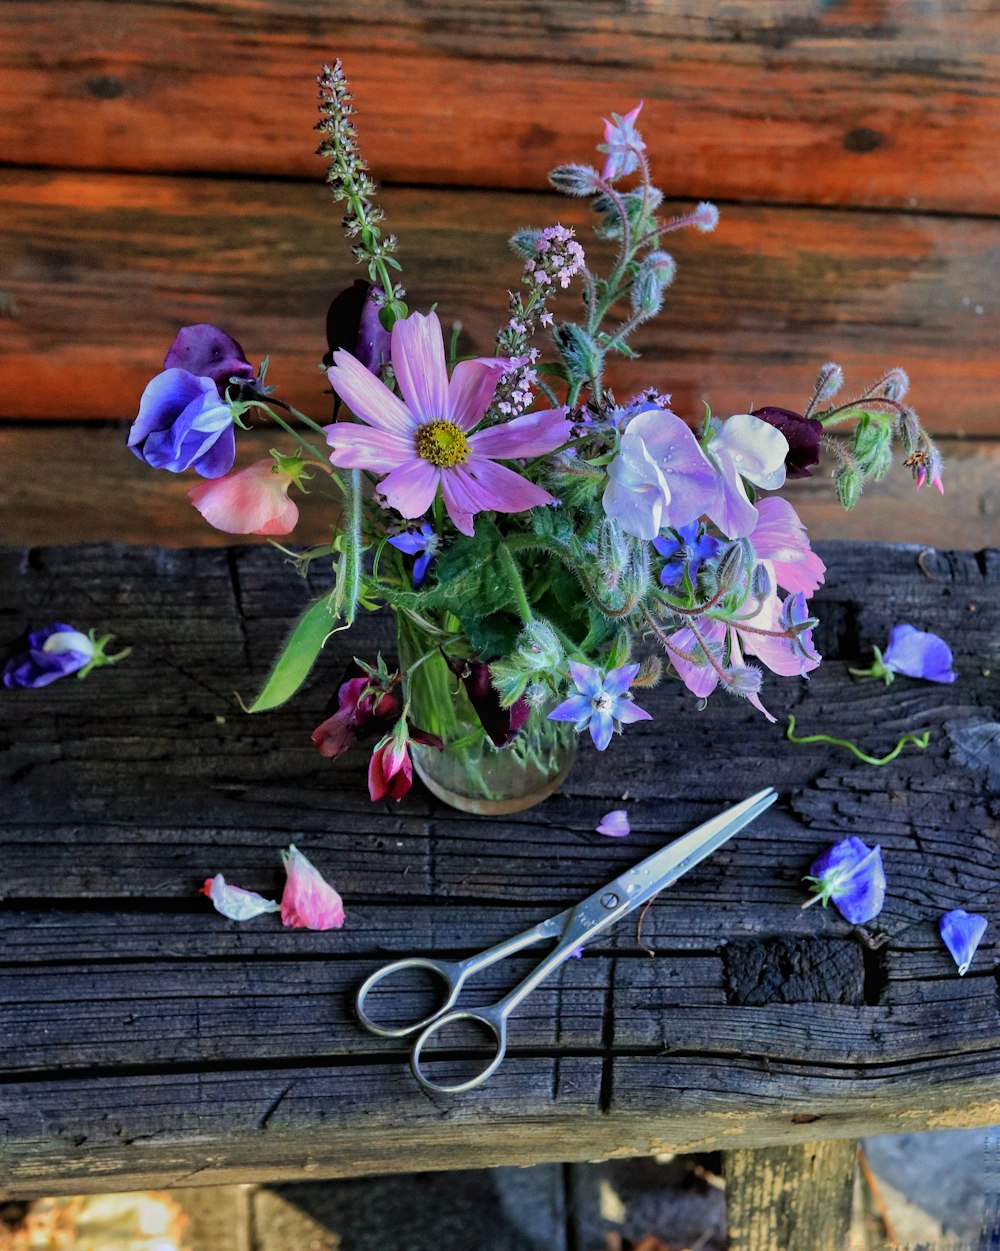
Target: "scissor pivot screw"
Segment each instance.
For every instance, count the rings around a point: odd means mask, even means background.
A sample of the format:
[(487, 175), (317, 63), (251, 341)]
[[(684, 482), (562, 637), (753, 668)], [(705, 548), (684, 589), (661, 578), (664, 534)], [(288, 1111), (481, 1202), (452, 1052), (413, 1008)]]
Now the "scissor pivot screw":
[(600, 901), (602, 905), (609, 910), (617, 907), (620, 901), (618, 896), (612, 892), (606, 892), (601, 896)]

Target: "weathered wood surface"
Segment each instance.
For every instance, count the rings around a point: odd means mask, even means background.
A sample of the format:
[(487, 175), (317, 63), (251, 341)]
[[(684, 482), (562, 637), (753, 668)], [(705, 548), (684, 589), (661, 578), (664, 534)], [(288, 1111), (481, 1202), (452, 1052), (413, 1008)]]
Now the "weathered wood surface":
[(1000, 44), (993, 5), (969, 0), (929, 5), (918, 0), (737, 0), (709, 6), (686, 0), (648, 5), (610, 0), (495, 0), (470, 7), (464, 0), (347, 2), (222, 0), (196, 4), (145, 0), (8, 0), (0, 9), (0, 148), (6, 161), (78, 168), (310, 175), (316, 70), (341, 55), (355, 86), (367, 151), (380, 178), (422, 184), (538, 188), (554, 163), (586, 159), (601, 136), (599, 117), (646, 99), (643, 128), (651, 153), (679, 196), (997, 212), (996, 137), (1000, 122)]
[[(316, 167), (312, 184), (16, 171), (0, 175), (0, 282), (7, 319), (0, 335), (0, 417), (132, 418), (145, 383), (158, 369), (179, 325), (209, 320), (231, 329), (255, 361), (268, 352), (277, 393), (316, 417), (327, 415), (326, 381), (317, 366), (324, 349), (324, 317), (329, 300), (353, 275), (333, 206)], [(679, 268), (662, 316), (638, 332), (633, 343), (643, 358), (608, 372), (624, 398), (651, 384), (672, 393), (676, 410), (698, 420), (705, 398), (721, 413), (744, 411), (751, 402), (802, 406), (821, 364), (832, 357), (844, 366), (849, 386), (859, 391), (889, 366), (903, 364), (915, 379), (910, 398), (934, 434), (996, 435), (996, 394), (1000, 386), (1000, 318), (993, 292), (1000, 249), (1000, 222), (927, 215), (731, 206), (710, 237), (691, 232), (669, 240)], [(438, 302), (445, 321), (460, 319), (466, 330), (462, 350), (489, 352), (519, 268), (506, 243), (515, 228), (558, 220), (578, 225), (585, 247), (592, 243), (584, 206), (553, 195), (396, 189), (384, 196), (414, 308)], [(571, 290), (556, 305), (571, 316), (579, 296)]]
[(847, 1139), (727, 1153), (725, 1159), (728, 1238), (728, 1251), (847, 1251), (856, 1161), (856, 1146)]
[[(44, 423), (0, 424), (0, 529), (6, 542), (25, 546), (115, 540), (175, 547), (219, 547), (232, 542), (232, 536), (209, 527), (186, 496), (196, 481), (194, 474), (155, 473), (125, 450), (126, 423)], [(839, 504), (826, 471), (788, 484), (785, 491), (814, 539), (878, 540), (971, 549), (1000, 543), (1000, 441), (944, 438), (938, 442), (945, 459), (946, 496), (931, 490), (915, 491), (912, 474), (898, 460), (884, 480), (868, 485), (856, 510), (846, 513)], [(312, 493), (298, 498), (300, 520), (294, 535), (303, 546), (326, 541), (332, 517), (330, 497)], [(270, 448), (292, 443), (273, 427), (239, 434), (240, 465), (266, 457)]]
[[(927, 553), (912, 547), (827, 545), (830, 580), (816, 601), (826, 662), (808, 684), (771, 680), (766, 697), (775, 714), (885, 751), (901, 731), (933, 728), (932, 745), (876, 771), (835, 750), (791, 746), (748, 708), (714, 700), (703, 714), (671, 683), (647, 695), (655, 721), (635, 726), (602, 757), (586, 752), (560, 795), (519, 818), (473, 819), (440, 807), (418, 785), (401, 806), (368, 804), (361, 754), (330, 766), (307, 740), (346, 657), (392, 647), (388, 621), (379, 617), (334, 640), (316, 678), (292, 706), (247, 720), (231, 692), (249, 692), (308, 591), (269, 549), (170, 551), (109, 546), (5, 551), (0, 559), (0, 638), (55, 616), (113, 630), (136, 651), (119, 667), (0, 699), (0, 897), (0, 1184), (11, 1194), (361, 1173), (388, 1168), (437, 1168), (786, 1142), (1000, 1120), (1000, 1026), (991, 929), (970, 974), (960, 981), (935, 929), (940, 912), (958, 905), (993, 916), (1000, 830), (993, 759), (963, 756), (958, 741), (968, 723), (993, 722), (1000, 699), (1000, 554)], [(767, 781), (783, 793), (778, 807), (677, 886), (646, 916), (643, 953), (628, 922), (529, 999), (514, 1019), (509, 1062), (480, 1093), (439, 1104), (412, 1083), (400, 1044), (373, 1038), (352, 1023), (351, 992), (388, 952), (468, 951), (505, 936), (582, 896), (670, 837)], [(277, 850), (293, 840), (330, 875), (347, 900), (348, 926), (330, 934), (283, 932), (272, 917), (238, 927), (216, 916), (195, 890), (210, 872), (273, 895), (282, 882)], [(820, 908), (802, 912), (801, 877), (824, 844), (851, 832), (882, 844), (891, 888), (884, 912), (865, 934)], [(937, 630), (954, 642), (960, 679), (952, 688), (901, 680), (890, 689), (845, 674), (899, 619)], [(622, 843), (600, 838), (592, 827), (625, 794), (635, 833)], [(483, 998), (513, 982), (523, 962), (481, 980)]]

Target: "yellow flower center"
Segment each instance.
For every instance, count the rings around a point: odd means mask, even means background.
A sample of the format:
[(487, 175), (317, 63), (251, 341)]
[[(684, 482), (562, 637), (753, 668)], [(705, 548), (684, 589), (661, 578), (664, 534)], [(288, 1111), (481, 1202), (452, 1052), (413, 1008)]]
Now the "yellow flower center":
[(450, 468), (463, 463), (470, 457), (470, 445), (464, 433), (454, 422), (439, 419), (420, 425), (415, 433), (417, 454), (439, 468)]

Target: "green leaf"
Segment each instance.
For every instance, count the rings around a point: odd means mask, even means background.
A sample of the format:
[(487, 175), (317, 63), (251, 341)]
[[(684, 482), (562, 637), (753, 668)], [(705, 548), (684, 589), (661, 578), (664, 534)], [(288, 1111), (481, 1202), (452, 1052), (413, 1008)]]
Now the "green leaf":
[(247, 711), (253, 713), (269, 710), (286, 702), (300, 687), (308, 675), (326, 639), (337, 623), (329, 608), (327, 596), (312, 604), (299, 619), (283, 648), (260, 692)]

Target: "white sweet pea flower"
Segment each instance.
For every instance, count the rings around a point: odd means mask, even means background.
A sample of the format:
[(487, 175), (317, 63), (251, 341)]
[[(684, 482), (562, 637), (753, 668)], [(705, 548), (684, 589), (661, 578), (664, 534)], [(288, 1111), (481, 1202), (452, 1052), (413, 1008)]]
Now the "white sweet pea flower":
[(749, 500), (744, 483), (744, 479), (765, 490), (776, 490), (785, 483), (785, 461), (789, 448), (787, 440), (775, 427), (750, 414), (737, 414), (725, 421), (708, 444), (707, 453), (719, 468), (720, 476), (716, 498), (704, 511), (728, 538), (744, 537), (754, 531), (758, 518), (758, 510)]

